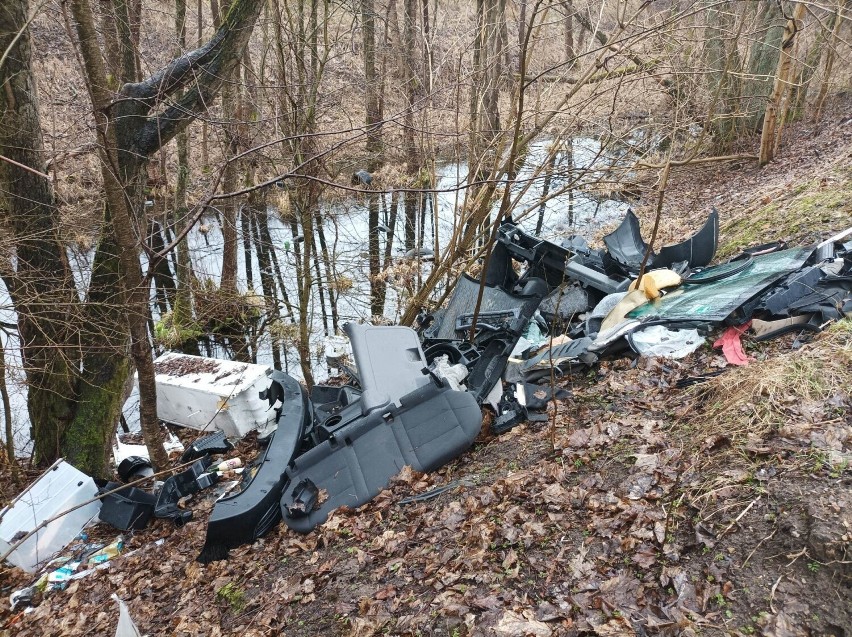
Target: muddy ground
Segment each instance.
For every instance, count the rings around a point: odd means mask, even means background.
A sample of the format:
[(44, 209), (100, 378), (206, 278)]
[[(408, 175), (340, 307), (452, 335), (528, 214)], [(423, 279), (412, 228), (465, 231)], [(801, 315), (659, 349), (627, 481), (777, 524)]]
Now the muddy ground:
[[(751, 365), (729, 369), (708, 344), (683, 362), (621, 358), (557, 382), (571, 391), (570, 399), (551, 404), (548, 423), (527, 424), (496, 438), (484, 432), (473, 448), (439, 472), (424, 476), (405, 471), (388, 490), (358, 511), (339, 511), (319, 530), (302, 537), (281, 526), (254, 545), (233, 551), (229, 562), (197, 564), (211, 502), (206, 495), (188, 503), (196, 519), (178, 530), (161, 520), (127, 537), (127, 550), (104, 570), (42, 597), (30, 612), (9, 612), (8, 593), (32, 582), (16, 568), (1, 571), (0, 635), (115, 635), (118, 613), (112, 592), (124, 599), (141, 631), (150, 635), (509, 635), (768, 635), (852, 635), (852, 326), (846, 321), (804, 344), (789, 336), (767, 344), (745, 342)], [(841, 100), (826, 123), (792, 126), (781, 160), (763, 169), (746, 162), (676, 170), (668, 191), (663, 241), (681, 238), (715, 205), (722, 215), (722, 253), (732, 254), (746, 244), (786, 239), (792, 244), (815, 240), (852, 223), (852, 105)], [(435, 498), (402, 505), (401, 499), (451, 485)], [(112, 539), (115, 533), (99, 527), (91, 536)], [(651, 219), (649, 205), (638, 208), (643, 220)]]

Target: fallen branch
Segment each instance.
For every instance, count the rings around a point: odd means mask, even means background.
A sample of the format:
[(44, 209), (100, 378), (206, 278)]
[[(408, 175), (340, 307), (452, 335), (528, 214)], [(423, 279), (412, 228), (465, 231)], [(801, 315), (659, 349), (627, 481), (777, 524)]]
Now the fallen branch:
[[(753, 154), (736, 154), (732, 155), (718, 156), (711, 157), (697, 158), (685, 160), (673, 160), (669, 163), (671, 167), (677, 167), (695, 164), (713, 163), (718, 162), (744, 160), (758, 160), (758, 156)], [(664, 168), (666, 164), (653, 164), (645, 162), (637, 162), (633, 167), (637, 169), (645, 169), (660, 170)]]

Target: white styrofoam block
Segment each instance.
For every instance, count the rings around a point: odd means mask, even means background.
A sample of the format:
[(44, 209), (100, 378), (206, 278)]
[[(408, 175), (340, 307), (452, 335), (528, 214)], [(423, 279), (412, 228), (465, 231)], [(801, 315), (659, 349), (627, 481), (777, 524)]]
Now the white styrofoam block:
[(157, 408), (159, 418), (166, 422), (208, 432), (220, 429), (229, 437), (241, 437), (254, 429), (267, 427), (274, 422), (274, 411), (270, 409), (268, 401), (260, 399), (259, 394), (269, 387), (271, 368), (267, 366), (193, 356), (177, 353), (166, 353), (155, 360), (157, 392)]
[[(96, 496), (98, 491), (93, 479), (60, 459), (32, 484), (10, 505), (0, 512), (0, 554), (4, 554), (22, 537), (45, 521)], [(30, 573), (34, 573), (38, 564), (51, 558), (77, 537), (87, 523), (100, 513), (101, 501), (95, 500), (57, 519), (38, 531), (20, 545), (7, 557), (8, 561)]]

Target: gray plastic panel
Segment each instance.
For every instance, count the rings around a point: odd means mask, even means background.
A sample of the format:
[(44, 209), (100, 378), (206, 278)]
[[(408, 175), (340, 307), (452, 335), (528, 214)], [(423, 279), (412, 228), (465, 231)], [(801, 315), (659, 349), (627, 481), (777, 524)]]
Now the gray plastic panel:
[(430, 378), (421, 371), (427, 365), (417, 333), (410, 328), (401, 326), (375, 326), (367, 324), (347, 323), (343, 329), (349, 337), (361, 385), (364, 392), (361, 399), (364, 414), (384, 406), (391, 402), (397, 405), (402, 397), (419, 388), (429, 384)]
[[(436, 325), (426, 331), (425, 337), (431, 339), (461, 339), (466, 335), (457, 333), (455, 328), (457, 319), (464, 314), (471, 314), (475, 311), (480, 285), (479, 280), (473, 278), (466, 274), (462, 274), (457, 283), (450, 301), (445, 309), (435, 313)], [(509, 294), (498, 287), (484, 286), (480, 311), (481, 313), (523, 308), (525, 304), (530, 302), (530, 298)], [(536, 299), (534, 304), (538, 305), (541, 299)]]
[[(467, 449), (475, 439), (481, 429), (481, 410), (472, 394), (438, 387), (431, 384), (401, 398), (401, 408), (392, 408), (388, 413), (374, 412), (335, 433), (334, 439), (326, 441), (295, 459), (286, 472), (288, 486), (280, 500), (285, 523), (294, 530), (305, 533), (324, 522), (332, 510), (341, 506), (358, 507), (376, 496), (404, 466), (409, 465), (416, 470), (427, 472), (439, 468)], [(312, 511), (306, 515), (291, 517), (287, 510), (294, 505), (294, 488), (307, 478), (324, 492), (325, 499)]]

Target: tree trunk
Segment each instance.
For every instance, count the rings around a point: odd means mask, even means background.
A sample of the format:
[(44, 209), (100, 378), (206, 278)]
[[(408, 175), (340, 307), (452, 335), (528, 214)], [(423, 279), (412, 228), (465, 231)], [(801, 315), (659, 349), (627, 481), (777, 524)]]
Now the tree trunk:
[(573, 0), (563, 0), (562, 4), (565, 12), (564, 35), (564, 41), (565, 61), (569, 63), (576, 57), (576, 53), (574, 45), (573, 15), (574, 11), (573, 6)]
[(821, 116), (824, 103), (827, 96), (829, 87), (832, 81), (833, 66), (836, 58), (836, 48), (839, 40), (839, 36), (844, 20), (840, 16), (843, 6), (850, 7), (852, 4), (849, 0), (838, 0), (837, 10), (836, 12), (838, 16), (836, 20), (829, 40), (828, 49), (825, 59), (825, 63), (822, 82), (815, 106), (815, 113), (814, 117), (815, 121), (819, 122)]
[(28, 0), (11, 0), (0, 5), (0, 51), (8, 53), (0, 71), (0, 154), (19, 165), (0, 160), (0, 186), (4, 199), (0, 209), (4, 224), (11, 232), (16, 256), (15, 271), (2, 271), (3, 277), (17, 312), (23, 362), (29, 387), (27, 403), (37, 462), (46, 463), (63, 454), (63, 442), (74, 415), (76, 394), (75, 387), (77, 361), (75, 335), (78, 331), (76, 296), (64, 249), (58, 242), (59, 217), (50, 180), (34, 171), (44, 171), (44, 150), (35, 79), (32, 74), (30, 33), (26, 25), (29, 14)]
[[(63, 452), (79, 456), (95, 474), (104, 474), (110, 439), (122, 405), (124, 380), (131, 371), (127, 343), (139, 377), (141, 427), (153, 462), (158, 468), (167, 465), (156, 409), (156, 391), (151, 345), (147, 329), (149, 277), (142, 275), (139, 258), (145, 222), (144, 197), (147, 158), (181, 131), (214, 97), (239, 60), (261, 8), (260, 0), (235, 0), (214, 37), (203, 46), (177, 59), (146, 80), (122, 85), (119, 100), (111, 91), (88, 0), (73, 0), (70, 4), (77, 30), (79, 50), (94, 112), (106, 205), (103, 233), (97, 249), (86, 310), (86, 324), (101, 327), (105, 333), (84, 343), (83, 372), (85, 379), (79, 385), (79, 408), (66, 436)], [(161, 101), (171, 99), (162, 111), (156, 111)], [(152, 268), (163, 255), (152, 257)]]
[(738, 118), (735, 114), (741, 91), (741, 62), (737, 46), (740, 33), (745, 21), (743, 16), (735, 33), (735, 13), (730, 3), (720, 4), (715, 0), (705, 0), (707, 4), (707, 25), (704, 36), (704, 53), (708, 69), (709, 91), (716, 96), (708, 116), (714, 135), (714, 147), (717, 154), (729, 152), (732, 145), (737, 139), (737, 128)]
[(776, 132), (782, 100), (792, 77), (792, 54), (795, 37), (799, 29), (797, 22), (801, 21), (805, 13), (805, 6), (804, 2), (797, 2), (792, 18), (786, 24), (782, 40), (780, 58), (772, 94), (766, 110), (761, 137), (759, 165), (763, 166), (774, 158), (778, 147)]
[[(187, 239), (183, 238), (176, 247), (175, 270), (176, 288), (174, 304), (172, 310), (172, 322), (180, 335), (195, 322), (192, 302), (192, 278), (191, 263)], [(190, 152), (188, 131), (185, 130), (178, 134), (176, 142), (177, 150), (177, 172), (173, 211), (173, 225), (178, 228), (183, 227), (188, 212), (187, 199), (187, 190), (189, 178), (189, 164)], [(178, 41), (176, 56), (182, 55), (187, 48), (186, 31), (187, 11), (186, 0), (176, 0), (175, 24)], [(192, 355), (200, 355), (197, 338), (181, 338), (180, 351)]]
[(772, 79), (775, 75), (779, 59), (779, 49), (784, 31), (784, 20), (780, 9), (776, 0), (761, 0), (759, 17), (760, 29), (754, 36), (754, 40), (750, 50), (747, 67), (748, 79), (744, 82), (742, 104), (740, 110), (745, 113), (744, 122), (747, 129), (751, 131), (757, 131), (763, 121), (768, 99), (772, 92)]

